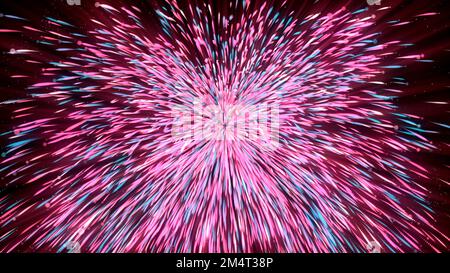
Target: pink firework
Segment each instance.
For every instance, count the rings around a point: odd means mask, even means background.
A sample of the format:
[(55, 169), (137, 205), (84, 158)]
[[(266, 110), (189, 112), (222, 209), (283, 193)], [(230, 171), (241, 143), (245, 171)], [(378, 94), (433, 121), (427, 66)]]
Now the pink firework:
[[(392, 8), (383, 5), (358, 9), (352, 5), (324, 8), (324, 4), (314, 4), (308, 9), (296, 7), (295, 1), (281, 3), (241, 1), (195, 3), (157, 2), (151, 7), (117, 1), (100, 1), (92, 8), (96, 10), (82, 25), (47, 16), (42, 27), (18, 16), (4, 14), (1, 20), (9, 20), (11, 24), (0, 28), (1, 35), (23, 35), (32, 40), (9, 49), (8, 54), (21, 60), (24, 66), (38, 67), (41, 72), (15, 73), (12, 78), (26, 80), (28, 88), (19, 95), (0, 102), (11, 111), (12, 128), (1, 135), (7, 139), (0, 163), (0, 172), (6, 192), (16, 189), (15, 194), (0, 194), (0, 251), (66, 251), (73, 244), (82, 252), (366, 252), (374, 242), (387, 252), (431, 250), (440, 251), (447, 247), (450, 238), (436, 224), (425, 185), (431, 178), (428, 170), (412, 153), (420, 151), (433, 151), (437, 147), (427, 138), (418, 115), (400, 111), (395, 101), (407, 84), (406, 79), (387, 77), (396, 70), (418, 62), (430, 62), (422, 52), (398, 53), (410, 42), (383, 36), (382, 27), (396, 28), (409, 24), (407, 20), (381, 20)], [(413, 16), (434, 17), (436, 12), (424, 11)]]

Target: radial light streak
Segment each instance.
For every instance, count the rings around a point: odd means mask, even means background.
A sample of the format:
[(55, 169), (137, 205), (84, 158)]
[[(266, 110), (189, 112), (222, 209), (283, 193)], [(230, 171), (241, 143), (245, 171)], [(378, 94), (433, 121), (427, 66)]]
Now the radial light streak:
[[(434, 213), (427, 200), (427, 189), (420, 182), (429, 179), (428, 170), (409, 156), (411, 152), (436, 149), (419, 125), (420, 117), (398, 111), (394, 101), (408, 82), (402, 78), (387, 79), (383, 75), (393, 69), (405, 68), (409, 63), (427, 60), (421, 52), (400, 56), (394, 53), (410, 41), (377, 41), (383, 34), (372, 30), (377, 18), (386, 8), (354, 10), (344, 7), (325, 13), (297, 14), (288, 4), (252, 3), (245, 1), (229, 1), (229, 6), (219, 9), (211, 3), (178, 4), (174, 1), (154, 4), (161, 31), (148, 30), (147, 13), (133, 5), (110, 1), (97, 3), (98, 15), (86, 23), (87, 31), (61, 19), (45, 17), (46, 27), (39, 27), (12, 15), (1, 19), (19, 21), (22, 27), (0, 29), (3, 36), (18, 32), (35, 40), (34, 44), (8, 52), (43, 67), (40, 75), (16, 74), (13, 78), (38, 78), (23, 97), (0, 102), (1, 107), (12, 107), (15, 128), (1, 134), (9, 140), (0, 160), (0, 173), (8, 188), (28, 187), (25, 194), (0, 194), (0, 251), (15, 251), (25, 244), (38, 251), (67, 251), (68, 245), (76, 244), (85, 252), (366, 252), (368, 243), (375, 241), (387, 252), (413, 251), (428, 248), (438, 252), (448, 245), (449, 238), (435, 226)], [(279, 143), (275, 150), (266, 147), (257, 139), (173, 138), (172, 129), (178, 120), (176, 109), (184, 109), (207, 123), (212, 117), (204, 112), (199, 116), (194, 113), (194, 100), (224, 109), (234, 105), (248, 107), (263, 104), (279, 106)], [(408, 21), (383, 22), (390, 27), (399, 27)], [(438, 13), (420, 11), (414, 16), (429, 17)], [(391, 80), (398, 83), (395, 89), (386, 84)], [(53, 54), (39, 55), (42, 47)]]

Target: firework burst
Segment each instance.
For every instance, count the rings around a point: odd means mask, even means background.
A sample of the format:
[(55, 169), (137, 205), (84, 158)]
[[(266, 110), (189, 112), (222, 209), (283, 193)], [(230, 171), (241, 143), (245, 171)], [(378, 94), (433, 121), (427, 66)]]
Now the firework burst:
[[(207, 3), (180, 4), (176, 2), (153, 3), (152, 10), (160, 26), (155, 28), (142, 6), (110, 1), (95, 3), (95, 15), (81, 28), (67, 20), (47, 16), (41, 28), (22, 17), (4, 14), (2, 19), (11, 21), (12, 28), (1, 27), (2, 35), (22, 34), (34, 41), (7, 52), (30, 65), (42, 68), (39, 74), (13, 74), (12, 78), (31, 82), (23, 96), (1, 101), (1, 105), (11, 110), (13, 128), (1, 134), (7, 139), (0, 163), (0, 174), (6, 188), (0, 196), (0, 250), (66, 251), (68, 245), (75, 244), (84, 252), (326, 252), (367, 251), (367, 243), (376, 242), (386, 251), (443, 250), (450, 241), (436, 225), (424, 182), (430, 179), (427, 169), (409, 154), (436, 148), (419, 125), (420, 117), (399, 111), (395, 101), (407, 83), (402, 77), (394, 79), (398, 84), (394, 88), (385, 74), (414, 62), (429, 62), (422, 53), (395, 54), (409, 42), (385, 38), (374, 27), (390, 8), (386, 6), (359, 9), (343, 6), (323, 11), (312, 9), (304, 15), (290, 3), (251, 3), (247, 1), (228, 1), (218, 5)], [(238, 108), (250, 115), (260, 104), (275, 108), (266, 118), (271, 138), (268, 146), (259, 115), (255, 124), (248, 116), (226, 111)], [(185, 124), (183, 138), (173, 133), (181, 121)], [(389, 27), (403, 26), (403, 20), (382, 22)], [(243, 123), (239, 137), (227, 130)], [(208, 136), (208, 125), (213, 123), (215, 137)], [(434, 16), (433, 11), (415, 15)], [(226, 119), (212, 113), (216, 108)], [(203, 111), (196, 111), (196, 101)]]

